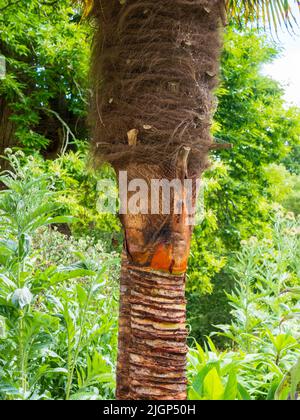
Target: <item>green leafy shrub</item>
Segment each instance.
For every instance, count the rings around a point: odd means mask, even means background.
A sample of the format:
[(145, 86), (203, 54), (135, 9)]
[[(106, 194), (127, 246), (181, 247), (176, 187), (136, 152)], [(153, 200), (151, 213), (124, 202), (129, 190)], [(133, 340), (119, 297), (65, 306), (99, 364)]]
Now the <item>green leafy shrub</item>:
[(300, 381), (299, 372), (299, 361), (288, 370), (287, 366), (282, 370), (276, 364), (269, 360), (269, 356), (267, 352), (262, 352), (246, 353), (240, 350), (233, 350), (219, 351), (215, 346), (213, 342), (208, 337), (204, 350), (197, 342), (194, 347), (190, 349), (188, 370), (189, 380), (188, 397), (192, 400), (263, 400), (286, 399), (297, 399), (297, 394)]
[[(78, 247), (71, 261), (70, 242), (57, 232), (50, 233), (48, 226), (52, 224), (72, 222), (72, 218), (68, 216), (58, 216), (59, 210), (55, 197), (56, 193), (48, 176), (32, 170), (33, 159), (22, 164), (16, 153), (8, 157), (12, 170), (2, 173), (0, 180), (7, 188), (1, 191), (0, 198), (0, 364), (1, 379), (0, 384), (0, 399), (89, 399), (108, 398), (113, 395), (114, 383), (114, 367), (117, 325), (116, 321), (117, 293), (109, 268), (113, 263), (114, 269), (118, 259), (112, 254), (105, 254), (100, 246), (94, 248), (94, 254), (90, 253), (86, 242)], [(64, 253), (55, 254), (54, 249), (59, 243), (68, 250), (64, 257)]]
[[(6, 78), (0, 80), (1, 112), (8, 113), (11, 123), (11, 135), (4, 147), (20, 145), (28, 152), (39, 150), (47, 151), (49, 155), (54, 155), (65, 150), (69, 143), (76, 137), (83, 139), (87, 137), (87, 129), (85, 124), (88, 90), (88, 71), (89, 65), (91, 32), (88, 25), (80, 24), (81, 11), (77, 4), (68, 0), (62, 0), (58, 2), (41, 2), (37, 0), (19, 0), (17, 6), (12, 2), (6, 2), (1, 9), (0, 22), (0, 54), (6, 58), (7, 70)], [(0, 129), (5, 132), (6, 128), (0, 121)]]
[(261, 342), (262, 346), (266, 347), (268, 342), (274, 346), (276, 363), (280, 362), (281, 357), (285, 355), (284, 350), (279, 348), (278, 355), (275, 350), (277, 345), (273, 338), (278, 336), (292, 337), (295, 344), (300, 337), (299, 320), (300, 313), (298, 300), (299, 296), (300, 277), (299, 254), (300, 250), (299, 231), (299, 220), (290, 212), (287, 216), (278, 215), (274, 223), (272, 239), (258, 240), (255, 236), (243, 242), (241, 252), (237, 254), (237, 260), (233, 260), (231, 269), (236, 278), (236, 285), (234, 290), (227, 296), (232, 307), (233, 322), (228, 326), (221, 326), (225, 335), (233, 341), (233, 345), (238, 344), (239, 348), (249, 352)]
[(247, 390), (243, 381), (239, 374), (246, 362), (245, 357), (242, 353), (234, 352), (219, 352), (209, 338), (204, 350), (197, 342), (195, 348), (190, 349), (189, 358), (189, 389), (188, 398), (194, 400), (251, 400), (251, 395)]
[(88, 147), (86, 143), (78, 141), (76, 143), (76, 151), (69, 151), (54, 160), (45, 160), (40, 154), (30, 155), (31, 165), (31, 169), (34, 173), (39, 175), (46, 174), (52, 180), (53, 186), (56, 192), (55, 198), (56, 202), (59, 206), (61, 214), (73, 215), (74, 219), (70, 227), (70, 232), (77, 238), (83, 238), (87, 236), (96, 241), (100, 239), (108, 250), (121, 249), (122, 239), (121, 226), (118, 217), (114, 214), (99, 213), (97, 208), (98, 196), (99, 192), (97, 186), (99, 181), (103, 179), (109, 179), (115, 182), (115, 175), (112, 169), (107, 166), (95, 171), (89, 167), (88, 160)]
[[(278, 53), (278, 47), (253, 30), (246, 30), (241, 34), (233, 27), (229, 27), (226, 33), (221, 65), (221, 84), (217, 92), (218, 106), (212, 130), (217, 142), (233, 144), (232, 149), (222, 150), (212, 156), (212, 166), (204, 175), (205, 190), (204, 195), (205, 214), (203, 222), (196, 227), (193, 239), (188, 274), (188, 291), (199, 297), (212, 292), (216, 283), (218, 274), (227, 264), (226, 262), (233, 252), (240, 250), (240, 241), (256, 234), (261, 238), (270, 236), (271, 221), (273, 216), (273, 202), (278, 200), (279, 189), (281, 192), (280, 203), (284, 204), (283, 195), (295, 190), (290, 181), (290, 168), (294, 168), (294, 152), (299, 144), (300, 121), (299, 110), (293, 108), (285, 110), (281, 86), (277, 82), (261, 74), (261, 69), (264, 64), (272, 61)], [(296, 210), (297, 198), (293, 195), (295, 204), (288, 209)], [(281, 175), (284, 170), (286, 175), (284, 181)]]

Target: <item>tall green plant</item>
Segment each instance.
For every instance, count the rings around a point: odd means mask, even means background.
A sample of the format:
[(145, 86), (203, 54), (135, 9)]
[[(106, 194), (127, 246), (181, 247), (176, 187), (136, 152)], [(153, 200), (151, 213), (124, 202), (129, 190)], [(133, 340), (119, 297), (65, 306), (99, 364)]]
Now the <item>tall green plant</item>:
[[(97, 323), (97, 311), (105, 308), (105, 295), (101, 293), (105, 285), (105, 264), (102, 260), (92, 263), (83, 254), (77, 253), (77, 261), (68, 265), (52, 265), (48, 263), (38, 263), (39, 255), (32, 245), (40, 229), (52, 224), (72, 222), (72, 217), (60, 216), (51, 179), (44, 174), (36, 173), (33, 159), (26, 160), (20, 152), (13, 154), (9, 152), (8, 160), (12, 169), (2, 173), (0, 180), (7, 188), (0, 192), (0, 325), (0, 370), (1, 374), (0, 389), (0, 396), (7, 399), (14, 398), (20, 399), (71, 398), (75, 391), (82, 392), (99, 397), (99, 388), (90, 393), (91, 385), (105, 383), (112, 387), (114, 382), (112, 364), (101, 355), (103, 348), (98, 345), (100, 335), (104, 335), (111, 326), (111, 321), (105, 318), (107, 310), (98, 318), (104, 322), (102, 326)], [(94, 343), (92, 347), (87, 346), (87, 338)], [(82, 365), (83, 356), (87, 366), (87, 371)], [(98, 331), (93, 330), (92, 326), (98, 325)]]

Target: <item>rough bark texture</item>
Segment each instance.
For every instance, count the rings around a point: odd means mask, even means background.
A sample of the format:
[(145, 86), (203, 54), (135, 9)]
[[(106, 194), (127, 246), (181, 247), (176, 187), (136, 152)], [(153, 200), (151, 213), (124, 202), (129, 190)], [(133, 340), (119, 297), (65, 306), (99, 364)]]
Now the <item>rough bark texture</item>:
[[(95, 36), (92, 72), (93, 70), (94, 90), (91, 117), (95, 161), (110, 161), (116, 169), (125, 168), (132, 163), (145, 164), (155, 164), (159, 162), (173, 171), (177, 154), (182, 145), (189, 146), (192, 150), (189, 159), (189, 172), (200, 173), (207, 165), (207, 154), (212, 146), (210, 131), (212, 110), (214, 103), (212, 92), (217, 83), (220, 42), (219, 30), (221, 12), (224, 2), (219, 0), (126, 0), (123, 4), (118, 0), (95, 0), (94, 13), (99, 24), (99, 30)], [(138, 134), (135, 147), (128, 147), (127, 132), (136, 130)]]
[(121, 319), (119, 342), (118, 379), (117, 399), (158, 399), (165, 400), (186, 398), (186, 339), (187, 333), (185, 325), (185, 302), (184, 291), (185, 275), (173, 276), (166, 274), (145, 271), (144, 269), (128, 266), (122, 282)]

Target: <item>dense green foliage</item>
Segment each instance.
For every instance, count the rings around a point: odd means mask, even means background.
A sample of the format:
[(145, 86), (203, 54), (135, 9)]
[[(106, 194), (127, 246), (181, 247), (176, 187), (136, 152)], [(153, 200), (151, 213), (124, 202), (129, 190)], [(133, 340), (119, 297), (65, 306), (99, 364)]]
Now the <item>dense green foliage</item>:
[[(67, 0), (52, 5), (34, 0), (20, 0), (17, 8), (8, 6), (7, 0), (0, 0), (0, 53), (7, 58), (7, 75), (0, 83), (0, 117), (8, 109), (13, 129), (6, 154), (12, 171), (2, 172), (0, 200), (0, 399), (104, 399), (113, 397), (117, 330), (119, 257), (122, 244), (120, 224), (116, 215), (105, 215), (97, 213), (98, 179), (114, 177), (112, 170), (106, 166), (96, 173), (89, 168), (86, 121), (90, 40), (91, 27), (80, 22), (82, 12)], [(195, 228), (188, 274), (188, 321), (191, 328), (190, 338), (189, 389), (191, 399), (281, 399), (297, 387), (297, 366), (289, 373), (300, 354), (299, 307), (299, 215), (300, 183), (299, 161), (300, 111), (295, 108), (287, 109), (283, 102), (281, 88), (275, 81), (261, 75), (261, 67), (278, 55), (277, 48), (256, 30), (240, 32), (234, 27), (229, 27), (226, 35), (217, 110), (213, 129), (216, 141), (232, 143), (234, 149), (217, 152), (212, 156), (212, 165), (204, 178), (204, 220)], [(0, 118), (0, 129), (5, 131), (7, 120)]]
[[(191, 382), (190, 397), (196, 399), (274, 399), (278, 389), (276, 398), (282, 397), (280, 383), (288, 380), (283, 375), (295, 365), (300, 355), (299, 339), (300, 335), (299, 322), (299, 279), (300, 267), (299, 260), (300, 254), (299, 223), (291, 212), (285, 216), (279, 211), (273, 225), (272, 238), (259, 240), (253, 236), (247, 241), (243, 241), (241, 250), (232, 262), (231, 270), (236, 280), (234, 289), (227, 297), (231, 306), (233, 319), (230, 324), (216, 326), (222, 331), (216, 334), (226, 336), (230, 341), (230, 350), (219, 352), (209, 338), (205, 353), (199, 345), (191, 351), (190, 364)], [(284, 387), (288, 394), (291, 390), (289, 382)], [(300, 386), (299, 375), (295, 386)]]
[(0, 1), (0, 54), (6, 57), (7, 75), (0, 83), (1, 107), (7, 106), (12, 113), (11, 119), (14, 123), (13, 136), (18, 143), (28, 150), (46, 150), (50, 153), (64, 151), (69, 143), (74, 141), (75, 137), (86, 138), (85, 120), (87, 104), (87, 74), (89, 59), (90, 36), (88, 27), (80, 24), (80, 12), (70, 5), (70, 1), (66, 0), (55, 2), (41, 2), (37, 0), (22, 0), (14, 7), (14, 2)]
[[(261, 238), (271, 236), (270, 226), (273, 216), (277, 211), (276, 202), (284, 204), (287, 209), (295, 212), (299, 211), (299, 173), (293, 163), (294, 150), (299, 146), (300, 114), (298, 109), (285, 109), (279, 84), (260, 73), (262, 65), (272, 60), (277, 54), (275, 47), (268, 42), (264, 36), (258, 36), (254, 30), (241, 34), (231, 27), (227, 32), (222, 63), (222, 76), (221, 85), (218, 92), (219, 104), (215, 119), (214, 132), (218, 141), (234, 144), (231, 151), (224, 150), (213, 157), (213, 167), (205, 175), (206, 190), (205, 201), (206, 216), (203, 223), (196, 228), (192, 246), (192, 256), (189, 268), (189, 308), (192, 330), (198, 339), (212, 331), (212, 325), (222, 320), (228, 320), (228, 307), (223, 289), (229, 290), (232, 285), (232, 277), (228, 271), (232, 253), (239, 249), (241, 241), (255, 235)], [(211, 292), (214, 285), (214, 292), (212, 296), (199, 298), (199, 293)], [(294, 169), (294, 175), (283, 165), (288, 161)]]
[(117, 270), (111, 271), (109, 267), (116, 263), (117, 257), (112, 254), (105, 254), (102, 245), (87, 237), (84, 241), (71, 240), (47, 227), (51, 224), (71, 222), (69, 216), (55, 216), (60, 213), (52, 181), (44, 174), (35, 174), (34, 160), (30, 160), (23, 166), (18, 158), (18, 153), (9, 156), (9, 161), (14, 170), (14, 173), (4, 173), (0, 180), (7, 188), (1, 192), (0, 201), (1, 263), (0, 314), (0, 394), (6, 398), (31, 399), (65, 399), (96, 398), (100, 393), (103, 398), (111, 396), (114, 385), (114, 363), (116, 348), (116, 305), (115, 281)]
[[(6, 187), (0, 194), (1, 235), (0, 250), (1, 278), (0, 297), (0, 399), (104, 399), (113, 397), (117, 333), (117, 314), (119, 253), (107, 252), (102, 242), (88, 236), (77, 239), (58, 232), (58, 224), (77, 222), (69, 216), (60, 216), (62, 210), (57, 200), (58, 196), (53, 177), (40, 171), (33, 158), (25, 158), (21, 151), (8, 156), (13, 172), (3, 172), (0, 180)], [(300, 243), (299, 238), (300, 225), (293, 213), (285, 213), (278, 207), (277, 215), (272, 224), (270, 239), (253, 237), (242, 242), (242, 248), (231, 261), (228, 271), (235, 280), (235, 287), (227, 296), (232, 315), (232, 322), (215, 327), (215, 334), (228, 337), (228, 350), (219, 351), (210, 339), (206, 339), (206, 351), (198, 344), (191, 342), (189, 374), (190, 380), (190, 399), (270, 399), (286, 397), (294, 381), (292, 368), (300, 355), (299, 302)]]

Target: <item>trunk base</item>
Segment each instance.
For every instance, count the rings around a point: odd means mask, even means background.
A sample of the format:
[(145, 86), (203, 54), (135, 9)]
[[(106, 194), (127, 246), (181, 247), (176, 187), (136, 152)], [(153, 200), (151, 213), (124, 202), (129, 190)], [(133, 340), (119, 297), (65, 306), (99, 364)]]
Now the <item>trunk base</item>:
[(187, 333), (186, 324), (185, 275), (174, 275), (131, 266), (123, 258), (123, 267), (121, 279), (121, 296), (119, 338), (119, 350), (117, 380), (117, 399), (146, 400), (186, 400), (186, 361), (187, 347), (186, 343)]

